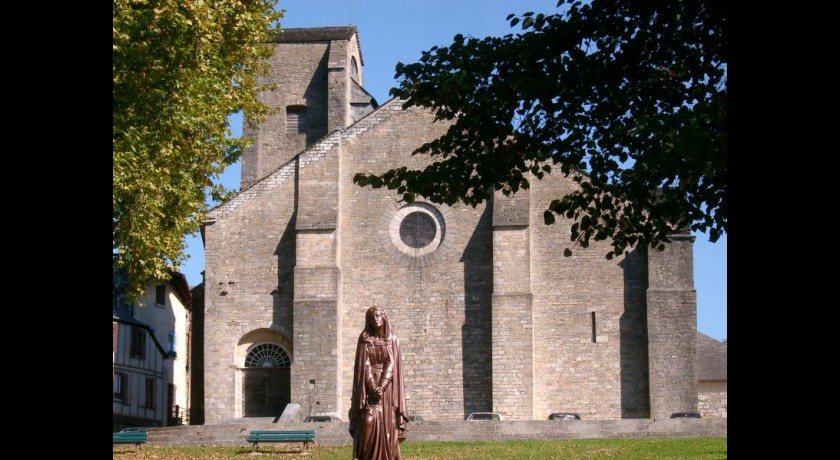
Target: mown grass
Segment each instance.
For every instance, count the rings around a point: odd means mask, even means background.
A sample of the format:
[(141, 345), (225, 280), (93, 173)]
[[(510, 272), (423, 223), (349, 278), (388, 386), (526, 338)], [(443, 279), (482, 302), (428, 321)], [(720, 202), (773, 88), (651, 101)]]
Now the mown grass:
[[(401, 444), (403, 460), (526, 459), (568, 459), (573, 460), (596, 459), (686, 459), (715, 460), (727, 459), (727, 438), (634, 438), (630, 439), (585, 439), (477, 442), (418, 442)], [(125, 460), (248, 459), (255, 458), (325, 460), (351, 460), (351, 446), (311, 446), (306, 454), (302, 455), (299, 445), (280, 444), (274, 445), (260, 445), (258, 453), (252, 453), (252, 447), (144, 447), (136, 453), (133, 446), (114, 446), (114, 459)]]

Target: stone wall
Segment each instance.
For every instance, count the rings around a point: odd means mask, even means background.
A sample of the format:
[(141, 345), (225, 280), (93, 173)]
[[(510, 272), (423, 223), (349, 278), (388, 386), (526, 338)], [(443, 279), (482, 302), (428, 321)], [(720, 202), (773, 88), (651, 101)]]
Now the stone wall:
[[(372, 304), (384, 307), (401, 342), (407, 403), (413, 412), (419, 414), (437, 414), (446, 419), (463, 419), (466, 412), (492, 409), (489, 364), (491, 360), (490, 331), (490, 299), (492, 282), (491, 223), (486, 207), (432, 206), (445, 222), (443, 245), (426, 257), (412, 257), (397, 250), (390, 233), (393, 218), (402, 206), (399, 195), (387, 189), (361, 188), (351, 181), (355, 173), (380, 173), (397, 166), (418, 167), (425, 158), (411, 156), (411, 152), (433, 136), (441, 135), (447, 126), (433, 122), (430, 114), (416, 110), (403, 111), (398, 103), (388, 103), (353, 127), (365, 133), (342, 144), (341, 164), (339, 233), (341, 282), (342, 366), (343, 398), (339, 413), (346, 414), (349, 404), (356, 341), (364, 325), (364, 313)], [(376, 121), (380, 116), (382, 120), (373, 130), (363, 125)]]
[[(610, 246), (604, 241), (593, 241), (589, 248), (583, 248), (568, 240), (572, 221), (561, 217), (552, 225), (545, 225), (542, 215), (552, 201), (570, 192), (578, 185), (558, 172), (539, 181), (534, 179), (530, 190), (531, 272), (530, 276), (533, 296), (534, 330), (535, 419), (542, 419), (554, 412), (576, 412), (588, 419), (612, 419), (648, 416), (647, 362), (646, 358), (647, 340), (645, 319), (646, 259), (644, 252), (634, 251), (611, 260), (604, 258)], [(562, 254), (565, 248), (572, 249), (572, 256), (566, 257)]]
[(697, 338), (696, 299), (693, 282), (692, 236), (675, 236), (663, 252), (654, 249), (648, 250), (649, 268), (649, 285), (647, 293), (650, 389), (651, 395), (651, 418), (667, 418), (671, 413), (680, 411), (689, 412), (697, 410), (697, 389), (696, 342)]
[(209, 213), (204, 232), (205, 248), (205, 340), (204, 344), (205, 386), (205, 421), (210, 422), (225, 418), (241, 416), (241, 383), (237, 379), (244, 355), (236, 352), (240, 339), (253, 331), (267, 329), (274, 331), (283, 339), (285, 350), (290, 356), (294, 356), (292, 323), (293, 271), (295, 264), (295, 181), (291, 178), (297, 168), (297, 162), (291, 162), (285, 171), (280, 171), (270, 180), (262, 181), (239, 195), (230, 203)]
[[(293, 394), (300, 398), (311, 393), (314, 379), (325, 404), (318, 410), (344, 414), (348, 408), (356, 340), (363, 327), (365, 309), (374, 304), (385, 307), (402, 342), (408, 402), (413, 412), (459, 421), (472, 411), (501, 411), (508, 419), (542, 419), (552, 412), (573, 411), (595, 419), (647, 417), (649, 413), (647, 376), (646, 253), (637, 250), (615, 260), (605, 260), (607, 245), (596, 242), (588, 250), (575, 247), (572, 258), (561, 255), (570, 222), (563, 219), (551, 227), (542, 224), (542, 213), (550, 201), (575, 185), (563, 177), (535, 184), (531, 191), (476, 207), (431, 205), (445, 222), (445, 237), (439, 249), (425, 257), (410, 257), (397, 251), (389, 233), (390, 220), (404, 204), (393, 191), (358, 187), (351, 179), (356, 172), (377, 172), (399, 165), (420, 166), (423, 160), (409, 154), (425, 140), (440, 134), (445, 127), (431, 122), (431, 115), (416, 109), (406, 111), (394, 100), (349, 129), (331, 134), (299, 157), (213, 212), (206, 233), (207, 248), (208, 312), (208, 353), (218, 361), (207, 363), (207, 400), (236, 397), (228, 388), (236, 359), (230, 355), (232, 336), (268, 326), (298, 345), (310, 339), (337, 343), (315, 351), (287, 350), (298, 359), (306, 355), (309, 362), (338, 362), (335, 380), (329, 367), (293, 373)], [(334, 299), (333, 311), (308, 317), (302, 302)], [(232, 400), (213, 410), (215, 417), (232, 417)], [(311, 333), (300, 337), (294, 329), (304, 324)], [(211, 398), (209, 389), (224, 396)]]
[[(312, 42), (308, 43), (278, 43), (270, 60), (271, 68), (264, 80), (278, 84), (278, 89), (261, 93), (261, 100), (272, 107), (277, 107), (279, 111), (269, 116), (256, 130), (248, 126), (247, 120), (243, 121), (243, 136), (255, 138), (254, 145), (245, 149), (242, 159), (241, 174), (241, 188), (244, 189), (284, 164), (297, 154), (328, 133), (327, 60), (329, 49), (329, 42)], [(307, 110), (308, 131), (304, 133), (286, 133), (286, 108), (290, 106), (305, 106)]]
[(700, 391), (698, 394), (698, 409), (703, 418), (727, 418), (727, 392), (706, 392)]
[[(430, 441), (487, 441), (565, 439), (610, 438), (707, 437), (727, 438), (728, 419), (698, 419), (667, 419), (550, 421), (546, 420), (532, 421), (489, 421), (475, 422), (457, 421), (437, 422), (433, 421), (413, 422), (409, 424), (406, 443)], [(347, 445), (353, 442), (348, 433), (348, 422), (334, 423), (296, 423), (292, 424), (276, 423), (267, 420), (259, 423), (245, 423), (239, 422), (214, 425), (149, 428), (148, 446), (250, 446), (245, 440), (250, 430), (295, 430), (312, 429), (316, 431), (315, 442), (319, 445)]]

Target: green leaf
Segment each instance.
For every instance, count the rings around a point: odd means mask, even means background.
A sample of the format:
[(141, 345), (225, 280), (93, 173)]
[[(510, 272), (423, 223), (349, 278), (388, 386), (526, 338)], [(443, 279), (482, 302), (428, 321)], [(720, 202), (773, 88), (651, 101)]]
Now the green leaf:
[(274, 25), (283, 12), (275, 10), (276, 1), (237, 2), (218, 8), (193, 8), (191, 3), (174, 0), (161, 0), (154, 2), (115, 0), (113, 6), (113, 219), (112, 234), (114, 251), (119, 254), (117, 264), (128, 272), (130, 302), (142, 294), (146, 281), (162, 281), (186, 259), (184, 236), (197, 233), (209, 200), (224, 200), (232, 194), (216, 183), (219, 173), (238, 160), (248, 141), (229, 139), (228, 116), (241, 110), (257, 123), (273, 110), (258, 100), (257, 93), (267, 88), (257, 83), (258, 77), (266, 74), (271, 47), (265, 44), (279, 31)]
[[(405, 170), (400, 177), (406, 192), (415, 192), (437, 203), (453, 204), (459, 201), (474, 207), (487, 198), (474, 190), (494, 189), (507, 195), (530, 185), (522, 173), (527, 170), (538, 180), (560, 181), (547, 163), (559, 164), (559, 173), (571, 179), (543, 216), (548, 225), (559, 215), (580, 224), (569, 231), (574, 242), (586, 248), (592, 239), (609, 241), (612, 257), (622, 254), (629, 241), (655, 248), (668, 242), (669, 224), (704, 230), (715, 240), (727, 231), (727, 10), (708, 0), (682, 0), (677, 9), (672, 3), (620, 0), (609, 2), (560, 1), (557, 14), (507, 14), (511, 27), (522, 26), (522, 33), (468, 40), (458, 33), (450, 46), (425, 51), (418, 63), (397, 66), (398, 95), (409, 100), (403, 105), (431, 110), (435, 120), (448, 123), (446, 133), (411, 153), (447, 161), (414, 170)], [(651, 200), (651, 194), (658, 190), (660, 199)]]

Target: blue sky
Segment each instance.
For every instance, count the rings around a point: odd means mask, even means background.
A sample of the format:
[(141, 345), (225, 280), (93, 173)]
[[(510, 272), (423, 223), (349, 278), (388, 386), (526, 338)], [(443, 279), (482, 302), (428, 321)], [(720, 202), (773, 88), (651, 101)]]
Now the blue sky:
[[(364, 86), (381, 104), (390, 99), (389, 89), (397, 85), (394, 75), (397, 62), (410, 63), (418, 61), (422, 52), (432, 47), (450, 44), (454, 35), (459, 33), (476, 37), (499, 36), (521, 30), (511, 28), (505, 19), (508, 14), (530, 11), (548, 13), (557, 12), (555, 0), (307, 0), (280, 0), (279, 7), (286, 10), (285, 17), (281, 21), (281, 28), (317, 27), (354, 25), (358, 27), (364, 63)], [(727, 338), (727, 244), (725, 235), (715, 243), (709, 243), (706, 235), (697, 233), (694, 250), (695, 288), (697, 292), (698, 312), (698, 330), (718, 340)], [(187, 237), (189, 259), (181, 268), (191, 286), (199, 284), (204, 266), (204, 254), (200, 236)], [(219, 178), (227, 187), (239, 190), (240, 170), (238, 162)], [(242, 134), (241, 117), (232, 117), (232, 127), (236, 135)]]

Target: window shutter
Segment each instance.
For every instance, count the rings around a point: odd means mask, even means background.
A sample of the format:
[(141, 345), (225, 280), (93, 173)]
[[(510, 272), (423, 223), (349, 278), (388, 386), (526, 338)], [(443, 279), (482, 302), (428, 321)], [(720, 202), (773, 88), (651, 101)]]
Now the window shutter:
[(307, 112), (305, 107), (294, 106), (294, 107), (287, 107), (286, 128), (287, 134), (291, 134), (306, 133), (308, 125)]

